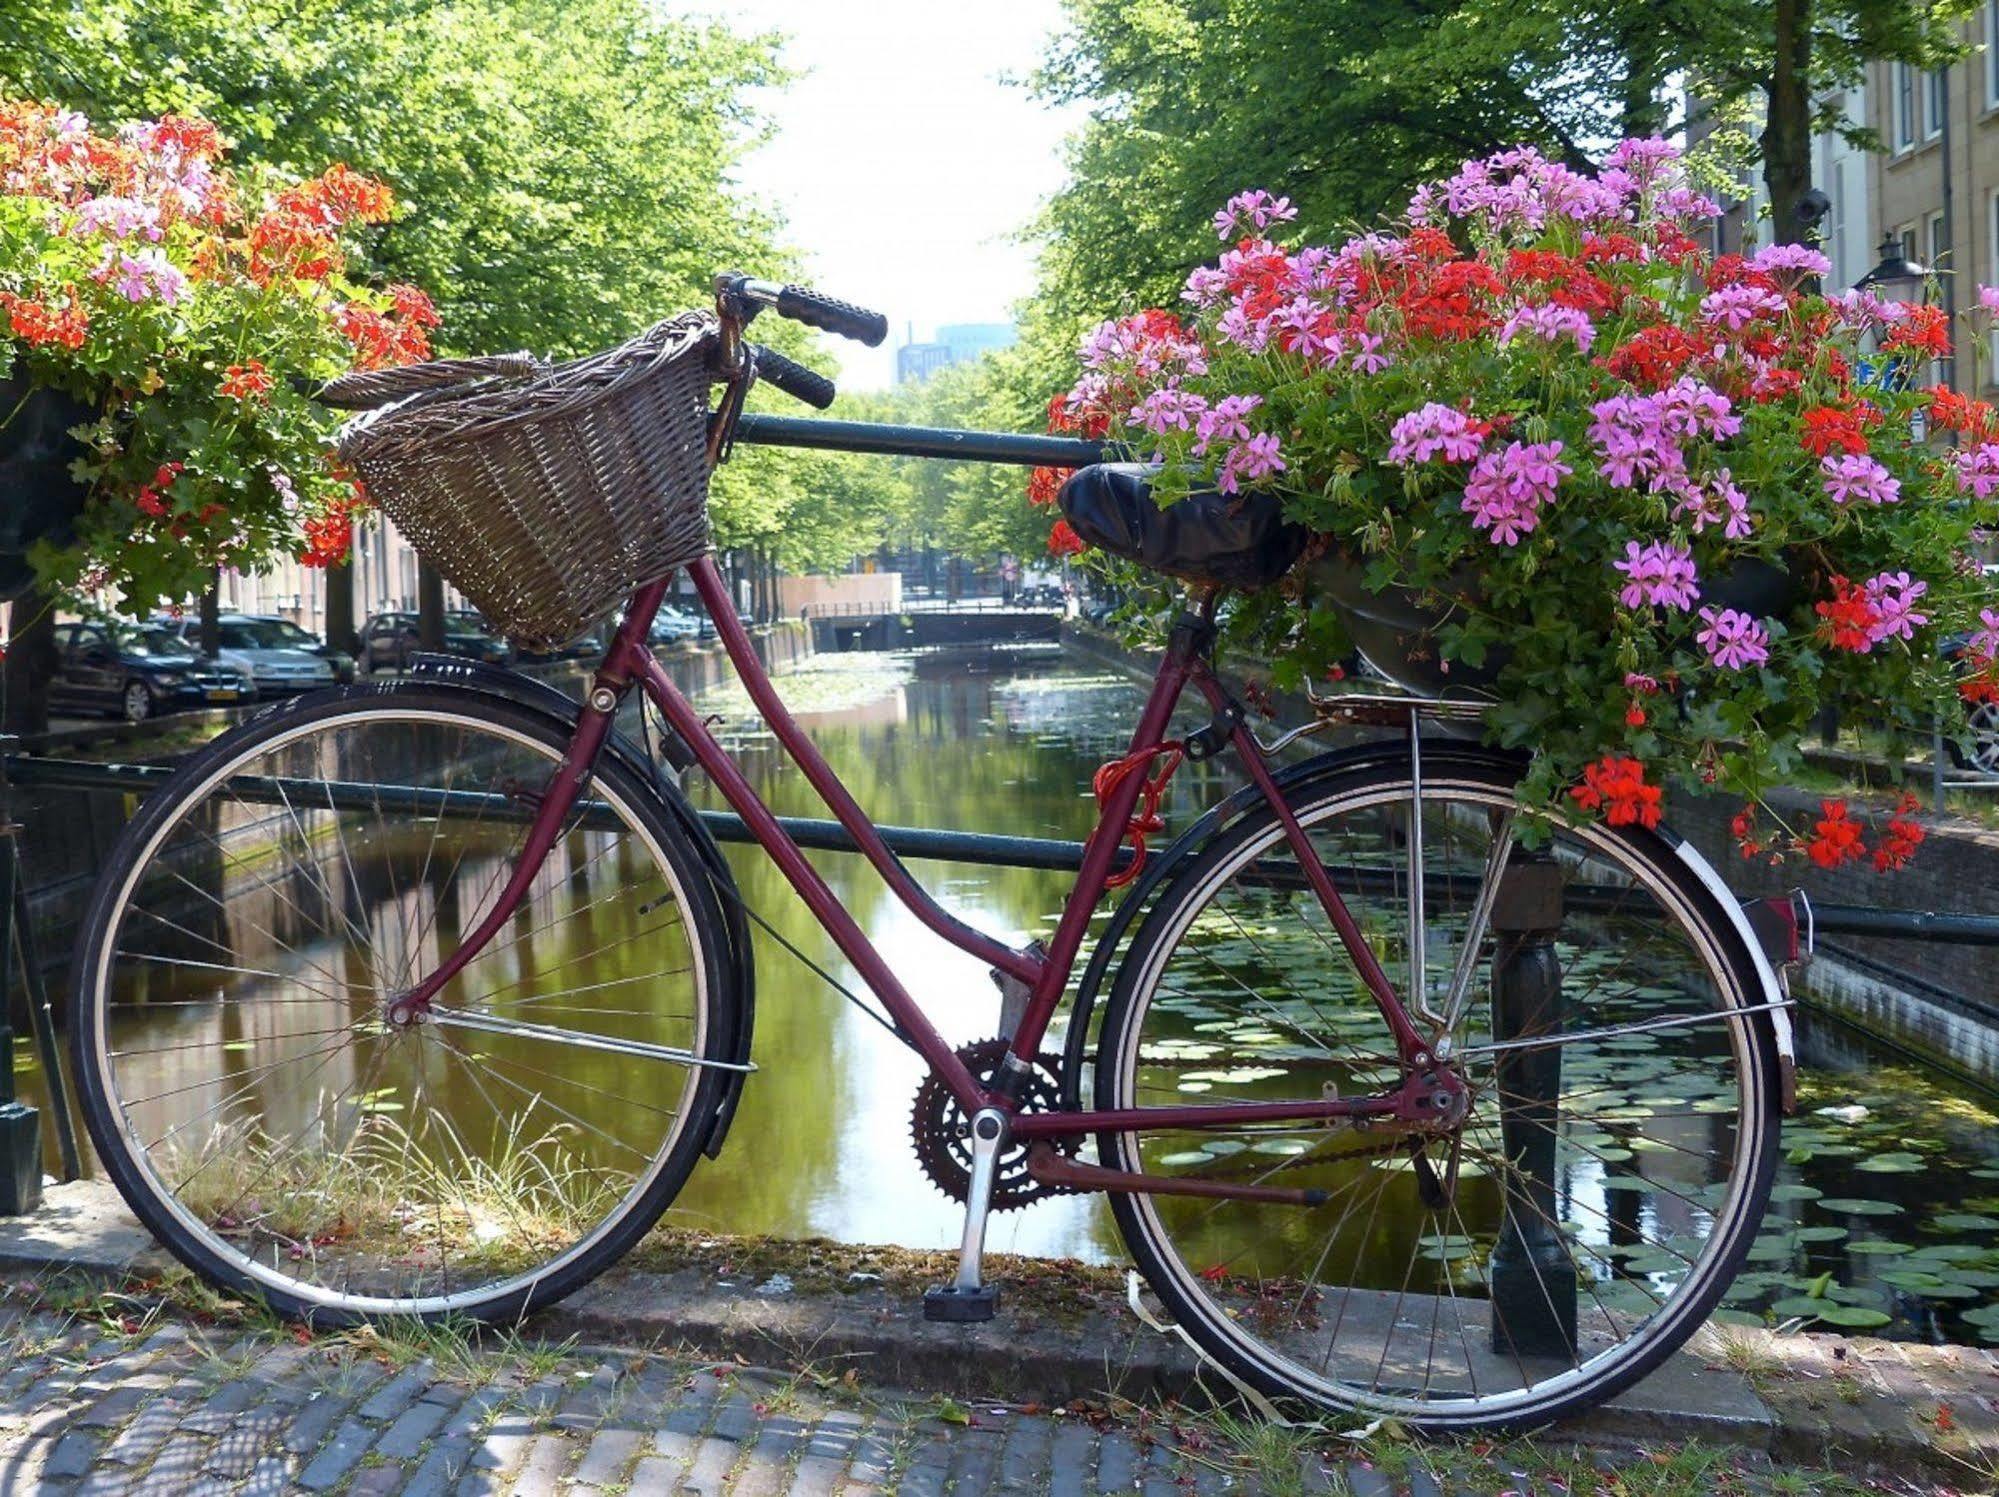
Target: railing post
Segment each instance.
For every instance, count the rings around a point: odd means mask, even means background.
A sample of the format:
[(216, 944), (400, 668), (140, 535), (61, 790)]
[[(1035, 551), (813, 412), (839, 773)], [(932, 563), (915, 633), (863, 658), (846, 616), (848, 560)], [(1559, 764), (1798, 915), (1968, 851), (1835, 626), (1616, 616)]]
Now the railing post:
[[(1502, 1355), (1571, 1358), (1576, 1344), (1577, 1271), (1557, 1226), (1556, 1151), (1561, 1086), (1562, 1047), (1503, 1051), (1496, 1059), (1493, 1088), (1500, 1114), (1503, 1220), (1489, 1265), (1492, 1346)], [(1563, 919), (1562, 868), (1552, 857), (1515, 851), (1503, 872), (1490, 919), (1496, 937), (1492, 976), (1492, 1031), (1495, 1042), (1560, 1032), (1564, 1023), (1564, 1000), (1556, 937)]]
[(42, 1198), (42, 1167), (39, 1112), (17, 1100), (14, 1076), (14, 1037), (11, 1025), (12, 978), (16, 961), (16, 922), (18, 865), (12, 824), (0, 828), (0, 1216), (28, 1215), (40, 1206)]

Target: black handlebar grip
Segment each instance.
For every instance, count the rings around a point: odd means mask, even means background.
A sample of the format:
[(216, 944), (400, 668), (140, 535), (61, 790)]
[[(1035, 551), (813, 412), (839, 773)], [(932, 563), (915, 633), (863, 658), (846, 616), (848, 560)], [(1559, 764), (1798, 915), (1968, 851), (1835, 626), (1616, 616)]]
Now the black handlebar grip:
[(754, 356), (758, 375), (797, 399), (817, 409), (825, 410), (835, 401), (836, 389), (832, 381), (814, 370), (802, 365), (771, 349), (757, 347)]
[(887, 337), (888, 325), (884, 315), (826, 296), (796, 285), (786, 285), (779, 293), (775, 307), (784, 316), (863, 343), (871, 347), (880, 345)]

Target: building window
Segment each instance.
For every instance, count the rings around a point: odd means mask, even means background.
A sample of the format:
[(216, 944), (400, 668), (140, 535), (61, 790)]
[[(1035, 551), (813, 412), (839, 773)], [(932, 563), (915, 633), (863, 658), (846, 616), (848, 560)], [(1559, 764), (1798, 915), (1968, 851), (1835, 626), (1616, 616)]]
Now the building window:
[(1914, 146), (1917, 136), (1915, 76), (1914, 69), (1906, 63), (1894, 63), (1893, 70), (1896, 122), (1895, 140), (1898, 149), (1906, 150)]
[[(1988, 198), (1988, 271), (1993, 285), (1999, 285), (1999, 189), (1995, 189)], [(1999, 381), (1999, 326), (1995, 326), (1989, 337), (1989, 356), (1986, 366), (1986, 382), (1988, 386)]]
[(1984, 71), (1987, 107), (1999, 107), (1999, 0), (1987, 0), (1986, 10)]
[(1925, 140), (1934, 139), (1941, 135), (1947, 106), (1948, 84), (1948, 73), (1944, 70), (1937, 70), (1926, 75), (1923, 102), (1923, 131)]

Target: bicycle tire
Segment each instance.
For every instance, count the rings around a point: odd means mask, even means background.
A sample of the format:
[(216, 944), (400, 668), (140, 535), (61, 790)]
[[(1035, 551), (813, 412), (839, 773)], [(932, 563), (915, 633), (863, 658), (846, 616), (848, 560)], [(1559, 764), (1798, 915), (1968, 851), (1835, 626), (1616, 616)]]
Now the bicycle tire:
[[(1578, 1354), (1576, 1376), (1562, 1375), (1541, 1393), (1530, 1387), (1502, 1396), (1481, 1396), (1474, 1373), (1469, 1397), (1430, 1400), (1427, 1373), (1420, 1399), (1341, 1385), (1306, 1372), (1225, 1307), (1168, 1228), (1157, 1204), (1171, 1197), (1111, 1193), (1111, 1207), (1130, 1254), (1173, 1318), (1218, 1365), (1260, 1394), (1340, 1416), (1386, 1417), (1430, 1435), (1539, 1426), (1611, 1398), (1652, 1371), (1698, 1330), (1737, 1274), (1762, 1219), (1775, 1170), (1780, 1117), (1778, 1056), (1767, 1013), (1724, 1020), (1744, 1088), (1726, 1211), (1692, 1271), (1644, 1328), (1644, 1339), (1586, 1370)], [(1290, 855), (1277, 817), (1266, 805), (1228, 827), (1160, 892), (1119, 964), (1103, 1022), (1094, 1070), (1095, 1106), (1116, 1109), (1141, 1106), (1142, 1029), (1175, 950), (1232, 878), (1269, 851)], [(1761, 975), (1728, 914), (1660, 832), (1592, 825), (1580, 831), (1648, 879), (1718, 974), (1728, 1008), (1745, 1008), (1764, 1002)], [(1410, 780), (1406, 767), (1375, 764), (1309, 786), (1289, 807), (1309, 830), (1324, 828), (1340, 813), (1408, 803)], [(1511, 804), (1518, 767), (1496, 756), (1458, 753), (1424, 765), (1424, 805), (1458, 794), (1492, 810)], [(1100, 1159), (1119, 1171), (1159, 1168), (1141, 1157), (1140, 1134), (1106, 1132), (1097, 1141)], [(1381, 1347), (1385, 1367), (1404, 1303), (1398, 1295)], [(1437, 1354), (1437, 1312), (1432, 1309), (1430, 1354)]]
[[(80, 929), (75, 962), (76, 996), (71, 1031), (72, 1059), (82, 1111), (99, 1160), (131, 1208), (174, 1256), (219, 1290), (263, 1302), (279, 1316), (335, 1327), (386, 1317), (511, 1322), (576, 1290), (625, 1254), (666, 1210), (698, 1162), (720, 1099), (725, 1073), (708, 1066), (691, 1066), (676, 1119), (646, 1174), (584, 1238), (533, 1269), (460, 1294), (390, 1297), (335, 1293), (274, 1271), (225, 1246), (218, 1231), (196, 1221), (160, 1180), (129, 1126), (107, 1037), (109, 1002), (107, 979), (128, 906), (153, 854), (188, 814), (237, 769), (329, 725), (401, 722), (470, 728), (495, 734), (551, 764), (566, 747), (571, 725), (503, 696), (402, 679), (393, 683), (338, 688), (292, 699), (227, 732), (189, 757), (126, 827), (99, 877)], [(734, 1061), (721, 1052), (736, 1029), (722, 1009), (735, 1001), (722, 915), (699, 852), (658, 790), (615, 754), (601, 755), (584, 793), (611, 807), (654, 860), (686, 927), (690, 982), (698, 1003), (696, 1052), (705, 1060)]]

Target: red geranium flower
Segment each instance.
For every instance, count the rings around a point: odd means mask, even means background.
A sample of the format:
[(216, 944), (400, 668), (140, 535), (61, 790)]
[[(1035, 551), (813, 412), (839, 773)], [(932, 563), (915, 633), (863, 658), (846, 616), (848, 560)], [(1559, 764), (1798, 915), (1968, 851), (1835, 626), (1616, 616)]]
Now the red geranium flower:
[(1807, 851), (1812, 860), (1821, 867), (1829, 870), (1864, 856), (1866, 852), (1859, 827), (1850, 817), (1844, 800), (1827, 799), (1821, 802), (1821, 818), (1815, 823), (1814, 836), (1807, 842)]
[(1048, 544), (1050, 552), (1058, 556), (1077, 555), (1087, 549), (1087, 545), (1065, 519), (1058, 519), (1051, 532)]
[(1814, 457), (1822, 458), (1834, 451), (1851, 454), (1862, 454), (1868, 452), (1868, 444), (1858, 412), (1831, 406), (1818, 406), (1802, 413), (1801, 446)]
[(1636, 824), (1648, 828), (1657, 827), (1660, 817), (1661, 789), (1644, 782), (1644, 765), (1635, 758), (1606, 755), (1602, 760), (1585, 768), (1583, 784), (1570, 788), (1569, 795), (1582, 810), (1593, 812), (1602, 810), (1609, 825), (1620, 826)]
[(265, 398), (274, 384), (261, 360), (252, 359), (246, 364), (229, 366), (220, 387), (222, 395), (239, 401)]
[(1913, 793), (1903, 792), (1888, 820), (1886, 835), (1873, 854), (1873, 862), (1877, 872), (1897, 871), (1904, 867), (1925, 837), (1925, 830), (1911, 818), (1918, 805)]
[(1821, 601), (1814, 606), (1823, 621), (1820, 627), (1821, 636), (1835, 648), (1857, 653), (1866, 653), (1872, 646), (1872, 632), (1880, 619), (1879, 611), (1868, 598), (1864, 588), (1857, 586), (1841, 575), (1831, 578), (1835, 596), (1831, 601)]
[(1923, 305), (1910, 307), (1908, 311), (1890, 330), (1885, 340), (1887, 349), (1904, 349), (1938, 358), (1948, 357), (1951, 349), (1949, 319), (1943, 308)]
[(1061, 486), (1072, 470), (1043, 466), (1033, 470), (1027, 490), (1027, 496), (1030, 503), (1037, 506), (1051, 505), (1056, 502)]

